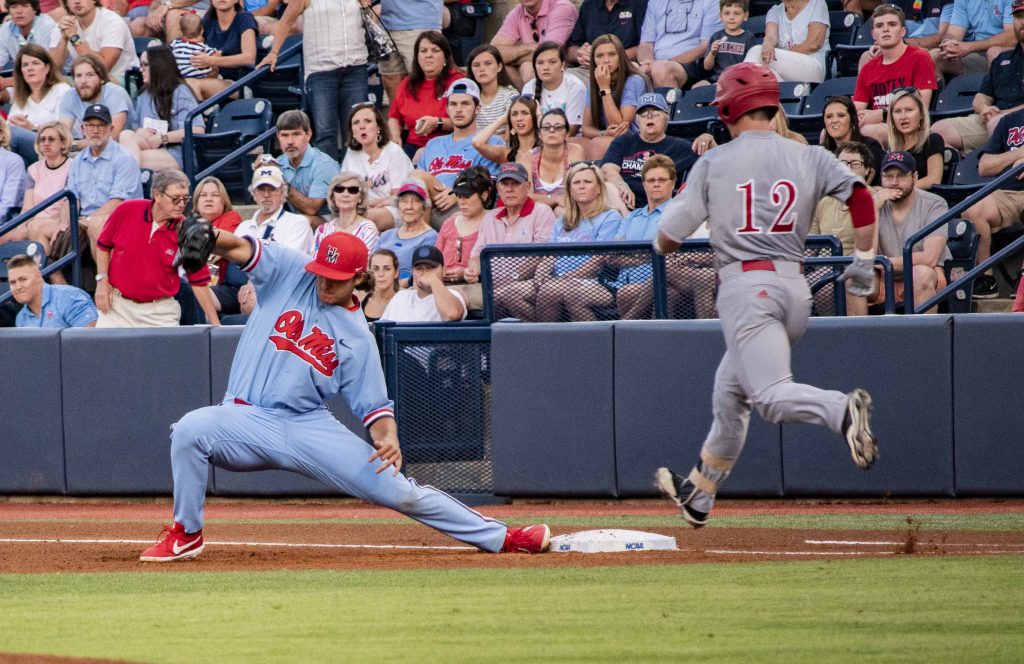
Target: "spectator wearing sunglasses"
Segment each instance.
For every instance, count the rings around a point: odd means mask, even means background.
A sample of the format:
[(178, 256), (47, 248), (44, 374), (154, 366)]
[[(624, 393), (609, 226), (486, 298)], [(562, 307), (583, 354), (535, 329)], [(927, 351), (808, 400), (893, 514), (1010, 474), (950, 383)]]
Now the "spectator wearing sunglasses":
[(878, 49), (878, 54), (866, 62), (859, 72), (853, 98), (857, 111), (858, 122), (862, 133), (882, 142), (887, 138), (885, 125), (892, 95), (898, 90), (912, 88), (918, 90), (926, 107), (930, 105), (933, 93), (937, 88), (934, 66), (926, 50), (905, 43), (907, 31), (904, 14), (901, 9), (892, 5), (881, 5), (871, 14), (872, 36)]
[(649, 74), (655, 87), (684, 87), (701, 79), (702, 61), (712, 36), (723, 28), (719, 13), (719, 0), (649, 0), (641, 34), (637, 57), (644, 74)]
[(829, 49), (830, 18), (825, 0), (785, 0), (769, 9), (766, 20), (766, 33), (761, 47), (755, 47), (748, 52), (745, 61), (761, 63), (771, 68), (779, 80), (820, 83), (824, 80), (827, 54)]
[(508, 67), (509, 74), (517, 89), (521, 89), (525, 81), (534, 77), (532, 62), (533, 53), (539, 44), (546, 41), (552, 41), (565, 45), (574, 27), (579, 15), (575, 5), (569, 0), (521, 0), (519, 5), (513, 8), (506, 16), (499, 30), (491, 42), (499, 50), (504, 61)]
[(335, 232), (344, 232), (358, 237), (367, 247), (368, 254), (372, 254), (377, 248), (379, 240), (379, 232), (375, 224), (364, 216), (367, 208), (368, 184), (356, 172), (341, 172), (329, 182), (327, 203), (332, 216), (315, 230), (313, 254), (317, 251), (322, 239)]

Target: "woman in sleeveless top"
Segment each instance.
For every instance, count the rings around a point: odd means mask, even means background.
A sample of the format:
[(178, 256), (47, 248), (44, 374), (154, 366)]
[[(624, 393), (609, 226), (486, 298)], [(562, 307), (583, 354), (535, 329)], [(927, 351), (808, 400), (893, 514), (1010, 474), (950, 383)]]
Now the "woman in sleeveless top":
[(565, 175), (571, 164), (582, 160), (584, 151), (580, 145), (568, 142), (568, 132), (569, 124), (566, 114), (560, 109), (553, 109), (543, 114), (539, 124), (539, 146), (531, 150), (531, 164), (530, 171), (533, 190), (531, 197), (534, 201), (543, 203), (551, 207), (557, 216), (562, 214)]

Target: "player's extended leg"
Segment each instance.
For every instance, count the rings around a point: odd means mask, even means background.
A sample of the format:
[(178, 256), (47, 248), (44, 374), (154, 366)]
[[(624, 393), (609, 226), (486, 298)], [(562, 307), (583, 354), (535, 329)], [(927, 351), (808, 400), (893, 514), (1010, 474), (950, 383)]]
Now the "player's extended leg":
[(394, 475), (391, 468), (377, 475), (378, 462), (368, 463), (374, 451), (371, 446), (346, 428), (324, 409), (288, 417), (285, 426), (285, 436), (289, 442), (287, 453), (289, 458), (285, 468), (305, 475), (354, 496), (395, 510), (417, 521), (486, 551), (529, 550), (530, 546), (513, 540), (518, 537), (533, 539), (537, 552), (546, 548), (549, 531), (547, 526), (534, 526), (522, 529), (510, 529), (504, 523), (485, 517), (443, 492), (432, 487), (420, 485), (402, 474)]

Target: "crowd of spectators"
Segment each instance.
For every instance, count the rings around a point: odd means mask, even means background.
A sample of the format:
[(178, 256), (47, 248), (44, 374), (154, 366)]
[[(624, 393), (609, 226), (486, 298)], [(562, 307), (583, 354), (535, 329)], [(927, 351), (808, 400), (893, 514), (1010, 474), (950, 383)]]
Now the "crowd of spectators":
[[(767, 11), (763, 37), (750, 31), (748, 0), (518, 0), (491, 41), (474, 48), (461, 66), (444, 31), (452, 15), (442, 0), (135, 0), (0, 0), (0, 72), (0, 163), (0, 221), (66, 188), (76, 195), (83, 243), (96, 268), (94, 292), (98, 326), (241, 322), (258, 303), (243, 271), (217, 262), (198, 274), (177, 273), (164, 255), (136, 251), (126, 267), (122, 247), (138, 247), (143, 220), (155, 246), (167, 246), (188, 206), (214, 227), (312, 253), (331, 232), (351, 232), (367, 245), (374, 285), (362, 300), (367, 319), (460, 320), (482, 307), (480, 254), (488, 244), (605, 242), (649, 240), (664, 205), (715, 139), (707, 133), (691, 141), (668, 134), (674, 91), (712, 84), (727, 67), (743, 61), (762, 62), (781, 80), (820, 84), (828, 74), (830, 19), (826, 0), (784, 0)], [(947, 209), (929, 189), (943, 180), (945, 150), (980, 151), (979, 173), (994, 176), (1019, 163), (1014, 151), (1024, 143), (1024, 0), (935, 0), (878, 5), (874, 0), (848, 0), (845, 9), (864, 13), (875, 44), (863, 55), (854, 94), (826, 100), (818, 142), (873, 186), (880, 219), (877, 250), (890, 257), (902, 284), (902, 240)], [(183, 172), (185, 123), (202, 134), (207, 120), (192, 111), (254, 67), (275, 67), (286, 37), (301, 33), (307, 107), (278, 114), (273, 153), (257, 157), (249, 191), (257, 211), (242, 220), (220, 179), (209, 177), (192, 187)], [(571, 260), (564, 257), (525, 261), (493, 283), (497, 312), (527, 320), (588, 319), (614, 304), (624, 316), (650, 316), (649, 271), (609, 259)], [(979, 260), (989, 256), (992, 232), (1022, 223), (1022, 188), (1012, 183), (964, 212), (980, 235)], [(59, 202), (0, 239), (37, 241), (52, 260), (69, 251), (68, 201)], [(943, 81), (963, 72), (987, 72), (969, 115), (930, 123), (929, 108)], [(23, 324), (80, 324), (88, 315), (44, 314), (76, 300), (39, 287), (33, 274), (25, 274), (15, 296), (27, 306)], [(937, 233), (915, 248), (915, 301), (923, 301), (943, 285), (942, 260), (949, 253)], [(385, 99), (370, 100), (370, 59), (363, 28), (365, 11), (375, 12), (394, 40), (395, 54), (378, 64)], [(850, 244), (849, 213), (839, 201), (822, 200), (813, 227)], [(668, 285), (674, 297), (690, 296), (701, 315), (714, 315), (714, 302), (678, 280)], [(996, 283), (989, 273), (975, 281), (975, 297), (996, 296)], [(773, 125), (780, 134), (803, 142), (780, 111)], [(141, 168), (154, 172), (151, 201), (142, 200)], [(860, 314), (883, 294), (847, 305)], [(130, 94), (127, 85), (136, 70), (142, 87)], [(139, 54), (132, 36), (153, 41)], [(709, 276), (699, 264), (691, 274)]]

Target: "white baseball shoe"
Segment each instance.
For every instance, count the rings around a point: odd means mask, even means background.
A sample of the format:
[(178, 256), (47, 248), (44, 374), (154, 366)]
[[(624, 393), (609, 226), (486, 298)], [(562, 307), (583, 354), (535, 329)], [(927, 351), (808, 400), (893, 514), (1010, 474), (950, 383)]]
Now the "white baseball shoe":
[(869, 470), (878, 457), (878, 447), (877, 440), (870, 428), (870, 418), (873, 405), (872, 398), (865, 390), (858, 388), (848, 394), (847, 412), (844, 418), (843, 427), (844, 435), (854, 461), (862, 469)]
[(656, 470), (655, 486), (678, 507), (684, 520), (694, 528), (704, 527), (708, 520), (710, 510), (715, 497), (697, 488), (687, 477), (682, 476), (667, 468), (663, 467)]

